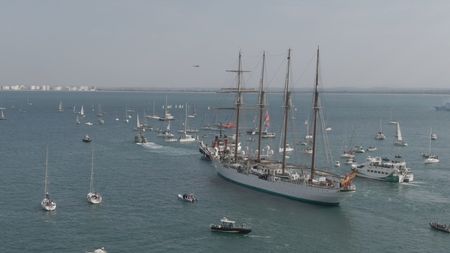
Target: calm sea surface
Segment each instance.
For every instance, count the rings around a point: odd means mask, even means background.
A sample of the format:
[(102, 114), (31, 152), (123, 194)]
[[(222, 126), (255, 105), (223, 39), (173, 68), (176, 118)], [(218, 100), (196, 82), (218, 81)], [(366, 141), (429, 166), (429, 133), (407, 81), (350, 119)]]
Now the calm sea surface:
[[(333, 161), (338, 159), (345, 146), (361, 145), (379, 147), (374, 153), (358, 155), (357, 160), (362, 163), (367, 155), (393, 156), (401, 153), (415, 176), (415, 182), (406, 184), (389, 183), (356, 178), (357, 192), (338, 207), (326, 207), (307, 204), (251, 190), (226, 181), (217, 176), (211, 164), (200, 159), (196, 144), (166, 143), (153, 132), (146, 132), (147, 139), (155, 144), (146, 148), (133, 143), (136, 112), (152, 114), (154, 101), (156, 113), (161, 114), (166, 95), (176, 119), (171, 126), (173, 130), (183, 129), (184, 109), (175, 109), (175, 105), (190, 104), (195, 106), (197, 117), (188, 121), (189, 126), (195, 128), (216, 122), (233, 121), (232, 111), (216, 111), (212, 107), (228, 107), (234, 102), (230, 94), (202, 93), (143, 93), (109, 92), (81, 93), (47, 92), (1, 92), (0, 107), (5, 107), (6, 120), (0, 122), (0, 231), (0, 252), (86, 252), (103, 246), (111, 252), (450, 252), (450, 238), (448, 234), (431, 230), (427, 223), (435, 220), (450, 224), (449, 208), (450, 204), (450, 112), (436, 112), (432, 107), (448, 101), (448, 96), (421, 95), (323, 94), (322, 99), (325, 125), (333, 128), (329, 135)], [(311, 94), (295, 94), (293, 99), (295, 107), (289, 126), (290, 132), (289, 141), (296, 150), (289, 160), (308, 164), (310, 158), (302, 153), (303, 146), (295, 145), (306, 133), (304, 122), (310, 116)], [(208, 226), (224, 216), (249, 225), (254, 229), (247, 237), (211, 233)], [(268, 97), (272, 131), (277, 132), (277, 138), (264, 143), (278, 151), (281, 116), (281, 95), (273, 94)], [(57, 203), (57, 210), (49, 213), (41, 210), (46, 144), (49, 149), (49, 191)], [(89, 186), (91, 147), (95, 150), (96, 189), (103, 194), (104, 202), (97, 206), (89, 205), (85, 199)], [(430, 126), (440, 138), (432, 143), (432, 150), (440, 156), (440, 165), (424, 165), (420, 153), (428, 151)], [(393, 147), (394, 126), (387, 123), (392, 119), (400, 122), (403, 134), (410, 146), (403, 148)], [(194, 191), (200, 200), (194, 204), (180, 202), (175, 195)], [(255, 111), (247, 110), (243, 114), (243, 127), (254, 127)], [(87, 115), (80, 126), (75, 124), (74, 104), (78, 112), (82, 104)], [(387, 139), (376, 142), (373, 137), (378, 130), (380, 119)], [(105, 125), (98, 125), (95, 111), (99, 103), (104, 113)], [(243, 133), (243, 147), (248, 152), (253, 152), (255, 144)], [(209, 143), (216, 133), (202, 131), (198, 134)], [(81, 138), (87, 133), (94, 139), (91, 144), (82, 143)], [(147, 122), (155, 128), (167, 127), (157, 120)], [(348, 172), (351, 168), (345, 166), (332, 170), (340, 174)], [(330, 167), (323, 157), (319, 148), (319, 165)], [(126, 107), (133, 116), (129, 123), (124, 122)], [(65, 112), (57, 112), (58, 101), (63, 101)], [(255, 104), (255, 97), (249, 97), (244, 100), (247, 105)], [(87, 121), (94, 122), (93, 126), (84, 125)]]

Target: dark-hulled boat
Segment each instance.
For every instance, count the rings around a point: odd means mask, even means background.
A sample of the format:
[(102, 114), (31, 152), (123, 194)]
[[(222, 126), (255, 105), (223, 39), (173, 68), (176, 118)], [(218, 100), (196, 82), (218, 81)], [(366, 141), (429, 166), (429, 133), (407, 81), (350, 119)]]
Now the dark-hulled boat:
[(430, 222), (429, 225), (434, 229), (445, 232), (450, 233), (450, 226), (446, 224), (441, 224), (434, 222)]
[(92, 140), (87, 134), (83, 137), (82, 141), (86, 143), (90, 143)]
[(211, 225), (210, 228), (212, 232), (234, 233), (239, 234), (247, 234), (251, 232), (252, 231), (250, 228), (246, 227), (243, 225), (239, 226), (235, 226), (235, 221), (233, 221), (229, 220), (225, 217), (220, 220), (221, 222), (222, 223), (218, 225), (214, 224)]

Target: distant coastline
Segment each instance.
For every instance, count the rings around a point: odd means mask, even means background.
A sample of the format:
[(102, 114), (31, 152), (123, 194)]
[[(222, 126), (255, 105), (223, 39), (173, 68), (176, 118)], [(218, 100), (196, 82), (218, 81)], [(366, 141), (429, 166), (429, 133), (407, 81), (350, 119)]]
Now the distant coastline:
[[(137, 92), (160, 93), (216, 93), (221, 92), (221, 88), (173, 88), (151, 87), (106, 87), (84, 86), (74, 86), (61, 88), (61, 86), (44, 86), (44, 89), (24, 86), (4, 89), (2, 85), (0, 92), (77, 92)], [(418, 89), (420, 88), (399, 88), (395, 89), (383, 87), (379, 88), (363, 88), (341, 87), (336, 88), (328, 88), (321, 91), (324, 93), (351, 94), (417, 94), (440, 95), (450, 95), (450, 89), (436, 88)], [(312, 89), (301, 88), (303, 89), (293, 89), (293, 93), (311, 93)], [(266, 93), (281, 93), (284, 91), (280, 88), (274, 88), (266, 91)]]

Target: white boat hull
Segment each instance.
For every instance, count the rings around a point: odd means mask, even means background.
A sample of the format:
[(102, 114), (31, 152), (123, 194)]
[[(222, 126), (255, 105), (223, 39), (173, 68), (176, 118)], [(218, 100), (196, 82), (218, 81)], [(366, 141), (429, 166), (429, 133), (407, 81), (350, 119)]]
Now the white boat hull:
[(338, 188), (324, 188), (313, 186), (303, 183), (298, 184), (294, 183), (279, 181), (272, 181), (261, 179), (256, 174), (246, 174), (238, 172), (235, 168), (225, 168), (221, 163), (215, 160), (214, 165), (219, 175), (224, 178), (238, 184), (258, 190), (305, 202), (308, 202), (325, 205), (338, 205), (343, 199), (352, 195), (352, 191), (342, 191)]
[(87, 199), (89, 203), (94, 204), (100, 204), (102, 201), (102, 196), (100, 194), (96, 193), (93, 193), (91, 192), (87, 194)]
[(44, 210), (49, 211), (54, 211), (56, 208), (56, 204), (55, 202), (50, 200), (46, 198), (45, 198), (41, 201), (41, 205)]

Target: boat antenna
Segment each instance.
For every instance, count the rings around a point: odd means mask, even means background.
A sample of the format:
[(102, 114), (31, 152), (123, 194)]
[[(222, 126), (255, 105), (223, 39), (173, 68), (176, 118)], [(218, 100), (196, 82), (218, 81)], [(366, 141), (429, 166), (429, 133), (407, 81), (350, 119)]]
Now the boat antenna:
[(313, 134), (312, 151), (310, 180), (312, 181), (314, 177), (315, 170), (315, 166), (316, 146), (316, 141), (317, 123), (318, 111), (319, 113), (318, 98), (319, 94), (318, 93), (318, 87), (319, 67), (319, 46), (317, 49), (316, 68), (315, 83), (314, 94), (314, 98), (313, 113), (314, 111), (313, 120)]
[(261, 151), (262, 131), (262, 125), (263, 111), (265, 107), (265, 103), (264, 98), (265, 94), (264, 89), (264, 81), (265, 61), (265, 50), (263, 53), (262, 63), (262, 67), (260, 83), (259, 98), (259, 122), (258, 133), (259, 131), (258, 141), (257, 162), (261, 162)]
[(291, 49), (288, 49), (287, 65), (287, 69), (285, 82), (284, 97), (284, 120), (283, 141), (283, 146), (282, 167), (282, 174), (285, 174), (286, 160), (286, 156), (287, 136), (287, 128), (289, 113), (290, 105), (289, 101), (290, 95), (289, 89), (290, 75), (290, 65), (291, 53)]

